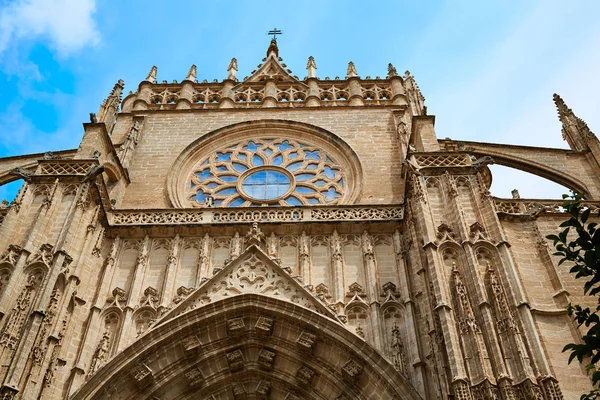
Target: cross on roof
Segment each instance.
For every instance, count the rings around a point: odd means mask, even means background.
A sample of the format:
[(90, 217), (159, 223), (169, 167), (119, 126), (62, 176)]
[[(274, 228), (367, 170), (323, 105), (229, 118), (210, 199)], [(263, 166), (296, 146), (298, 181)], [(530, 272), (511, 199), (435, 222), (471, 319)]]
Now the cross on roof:
[(268, 32), (269, 35), (273, 35), (273, 39), (276, 40), (276, 35), (278, 35), (282, 34), (282, 31), (276, 28), (273, 29)]

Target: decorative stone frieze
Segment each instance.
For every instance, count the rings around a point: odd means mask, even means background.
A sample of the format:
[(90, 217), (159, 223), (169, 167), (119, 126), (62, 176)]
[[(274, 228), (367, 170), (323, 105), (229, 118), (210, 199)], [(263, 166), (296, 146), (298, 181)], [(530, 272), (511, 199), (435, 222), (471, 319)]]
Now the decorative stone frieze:
[(113, 226), (168, 225), (182, 223), (194, 225), (239, 223), (244, 224), (251, 222), (295, 222), (336, 221), (363, 221), (367, 222), (378, 221), (403, 220), (403, 207), (391, 206), (373, 206), (371, 207), (323, 207), (307, 208), (303, 210), (281, 207), (269, 209), (224, 209), (186, 210), (176, 211), (172, 210), (143, 212), (137, 211), (116, 211), (109, 214), (109, 220)]

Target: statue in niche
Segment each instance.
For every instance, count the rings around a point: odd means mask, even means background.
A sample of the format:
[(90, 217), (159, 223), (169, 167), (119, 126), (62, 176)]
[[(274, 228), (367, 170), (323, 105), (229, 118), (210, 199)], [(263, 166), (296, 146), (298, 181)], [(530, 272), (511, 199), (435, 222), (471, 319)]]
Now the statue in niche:
[(401, 338), (400, 330), (398, 326), (394, 325), (392, 329), (391, 355), (392, 361), (396, 369), (404, 373), (407, 373), (406, 366), (406, 358), (405, 356)]

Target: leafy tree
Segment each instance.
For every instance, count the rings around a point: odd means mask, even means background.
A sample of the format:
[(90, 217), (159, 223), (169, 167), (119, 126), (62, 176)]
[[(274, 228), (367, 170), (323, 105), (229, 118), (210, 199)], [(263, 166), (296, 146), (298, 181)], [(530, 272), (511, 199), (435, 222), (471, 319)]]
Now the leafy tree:
[(592, 309), (578, 305), (569, 304), (567, 309), (569, 314), (580, 326), (584, 326), (587, 331), (582, 338), (583, 343), (570, 343), (563, 348), (563, 352), (570, 351), (569, 364), (576, 358), (581, 364), (585, 363), (586, 371), (591, 374), (592, 382), (595, 387), (592, 391), (581, 396), (581, 400), (600, 399), (600, 389), (596, 387), (600, 381), (600, 243), (600, 226), (595, 222), (588, 222), (591, 214), (591, 209), (582, 203), (583, 195), (576, 193), (569, 195), (563, 195), (564, 202), (563, 207), (570, 217), (559, 226), (565, 229), (557, 235), (548, 235), (547, 239), (552, 240), (556, 251), (554, 255), (561, 256), (560, 264), (568, 261), (574, 263), (569, 272), (575, 274), (575, 278), (584, 281), (584, 294), (595, 297), (596, 308)]

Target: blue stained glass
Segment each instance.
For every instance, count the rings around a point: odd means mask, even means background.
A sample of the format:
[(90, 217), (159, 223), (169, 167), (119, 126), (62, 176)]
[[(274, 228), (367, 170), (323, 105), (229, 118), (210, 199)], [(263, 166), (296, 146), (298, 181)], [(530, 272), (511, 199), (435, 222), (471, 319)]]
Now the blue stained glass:
[(237, 192), (236, 188), (226, 188), (215, 193), (215, 195), (219, 195), (219, 196), (223, 195), (227, 195), (236, 194)]
[(326, 159), (327, 162), (334, 162), (330, 159), (331, 158), (327, 156)]
[(216, 161), (218, 162), (223, 161), (230, 161), (230, 160), (232, 153), (230, 152), (226, 152), (228, 153), (217, 153)]
[(248, 168), (242, 164), (237, 163), (233, 163), (231, 164), (233, 168), (233, 169), (239, 172), (245, 172)]
[(294, 171), (302, 166), (303, 162), (295, 162), (295, 163), (288, 165), (286, 169), (289, 171)]
[(206, 187), (210, 189), (213, 189), (219, 186), (217, 183), (212, 182), (206, 185)]
[(290, 182), (288, 177), (282, 172), (270, 170), (262, 170), (249, 174), (242, 183), (242, 187), (245, 193), (250, 197), (260, 200), (273, 200), (285, 194), (290, 189)]
[(295, 176), (295, 177), (297, 181), (303, 181), (312, 179), (316, 175), (310, 174), (299, 174)]
[(247, 145), (242, 148), (245, 150), (249, 150), (253, 152), (254, 152), (261, 146), (259, 145), (258, 145), (252, 141), (250, 141)]
[(234, 207), (238, 207), (242, 205), (245, 201), (245, 200), (239, 197), (229, 203), (230, 206)]
[(296, 152), (291, 152), (293, 153), (289, 153), (289, 159), (294, 159), (298, 157), (298, 153)]
[(269, 148), (268, 148), (264, 150), (264, 154), (267, 154), (265, 155), (270, 156), (273, 152), (273, 150)]
[(208, 158), (200, 165), (207, 165), (209, 163), (209, 159)]
[(324, 168), (323, 174), (330, 178), (331, 179), (333, 179), (335, 175), (338, 171), (338, 170), (331, 169), (330, 167), (326, 166)]
[(279, 155), (275, 157), (272, 162), (273, 165), (280, 166), (283, 160), (283, 157), (280, 155)]
[(228, 171), (227, 167), (225, 166), (221, 166), (217, 167), (217, 169), (219, 172), (223, 172)]
[(339, 185), (342, 186), (343, 186), (343, 179), (340, 179), (338, 182)]
[(238, 159), (242, 160), (246, 160), (247, 158), (246, 154), (244, 153), (239, 153), (237, 156)]
[(293, 206), (300, 206), (303, 204), (298, 199), (292, 196), (289, 197), (284, 200), (290, 205)]
[(248, 185), (249, 184), (264, 184), (266, 181), (267, 172), (266, 170), (262, 170), (251, 174), (244, 180), (244, 184)]
[(260, 156), (256, 155), (254, 155), (252, 161), (252, 162), (255, 167), (264, 165), (264, 161), (263, 160)]
[(208, 168), (201, 171), (202, 172), (197, 172), (196, 174), (200, 180), (201, 181), (203, 181), (212, 177), (212, 173), (211, 172)]
[(223, 200), (214, 200), (213, 204), (216, 206), (222, 205), (221, 204)]
[(288, 149), (294, 147), (292, 146), (291, 146), (287, 140), (278, 145), (280, 151), (282, 151), (282, 152)]
[(315, 198), (309, 198), (307, 199), (309, 203), (310, 204), (319, 204), (319, 200)]
[(340, 197), (340, 194), (336, 192), (334, 188), (330, 188), (327, 192), (323, 193), (324, 194), (327, 201), (330, 201), (338, 197)]
[(297, 186), (295, 190), (297, 192), (303, 194), (310, 194), (315, 193), (315, 190), (312, 189), (308, 187), (302, 186)]
[(267, 178), (266, 180), (267, 184), (277, 184), (284, 183), (289, 184), (289, 178), (284, 174), (280, 172), (276, 171), (266, 171), (267, 173)]
[(316, 151), (305, 151), (306, 160), (307, 159), (311, 159), (318, 160), (320, 159), (318, 150), (314, 150)]
[(317, 168), (319, 166), (316, 164), (309, 164), (306, 169), (309, 170), (313, 170)]
[(237, 176), (229, 175), (223, 175), (218, 177), (225, 182), (236, 182), (237, 180)]
[(204, 193), (200, 190), (198, 190), (195, 195), (191, 197), (191, 199), (203, 204), (206, 197), (206, 194)]
[(314, 183), (318, 186), (325, 186), (326, 184), (327, 183), (323, 180), (318, 180)]

